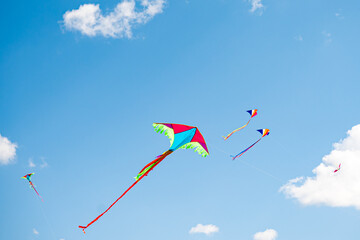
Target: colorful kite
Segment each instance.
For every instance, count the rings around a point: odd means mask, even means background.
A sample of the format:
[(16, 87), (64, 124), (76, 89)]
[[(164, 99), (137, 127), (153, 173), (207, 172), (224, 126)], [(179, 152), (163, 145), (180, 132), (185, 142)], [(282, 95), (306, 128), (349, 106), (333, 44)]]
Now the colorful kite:
[(336, 170), (334, 170), (334, 174), (335, 173), (340, 170), (341, 166), (341, 162)]
[(35, 188), (35, 187), (31, 180), (31, 176), (35, 173), (31, 173), (29, 174), (28, 174), (22, 177), (23, 179), (27, 179), (29, 182), (30, 188), (34, 189), (34, 190), (40, 198), (43, 202), (43, 200), (42, 197), (41, 197)]
[(136, 180), (114, 203), (101, 214), (88, 224), (85, 226), (79, 226), (85, 234), (85, 229), (87, 228), (95, 222), (114, 206), (118, 200), (119, 200), (132, 188), (144, 177), (148, 175), (157, 165), (169, 155), (173, 152), (178, 149), (191, 149), (195, 148), (195, 152), (197, 152), (204, 157), (205, 157), (209, 154), (207, 146), (203, 137), (199, 130), (195, 127), (184, 125), (177, 124), (159, 123), (154, 123), (153, 126), (156, 132), (163, 133), (170, 138), (171, 145), (169, 150), (160, 155), (154, 160), (145, 166), (138, 174), (135, 178)]
[(250, 146), (235, 156), (230, 156), (234, 159), (231, 160), (234, 160), (239, 157), (251, 148), (256, 144), (264, 137), (268, 135), (269, 135), (270, 131), (269, 129), (258, 129), (260, 130), (256, 130), (262, 134), (261, 138), (254, 143)]
[(250, 110), (246, 111), (250, 114), (250, 118), (247, 123), (243, 126), (233, 131), (225, 137), (223, 135), (224, 140), (226, 140), (234, 133), (238, 131), (239, 131), (247, 126), (252, 118), (257, 115), (257, 109), (253, 109), (255, 110)]

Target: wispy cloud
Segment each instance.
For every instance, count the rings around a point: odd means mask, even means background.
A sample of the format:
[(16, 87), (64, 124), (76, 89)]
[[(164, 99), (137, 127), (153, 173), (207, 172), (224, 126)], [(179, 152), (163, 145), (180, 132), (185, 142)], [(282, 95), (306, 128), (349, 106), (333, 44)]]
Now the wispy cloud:
[(36, 167), (36, 164), (34, 163), (32, 158), (30, 158), (28, 162), (30, 163), (28, 164), (30, 168), (32, 168)]
[(329, 45), (332, 41), (332, 37), (331, 33), (328, 32), (324, 30), (323, 32), (322, 30), (322, 34), (324, 37), (324, 41), (325, 45)]
[(40, 165), (41, 168), (44, 168), (48, 166), (48, 163), (46, 162), (44, 157), (39, 158), (41, 159), (42, 163)]
[(264, 5), (262, 4), (262, 0), (249, 0), (249, 1), (251, 5), (251, 7), (250, 12), (254, 13), (254, 12), (258, 11), (260, 15), (261, 15), (264, 8)]
[[(313, 177), (301, 177), (290, 180), (287, 184), (281, 187), (280, 191), (284, 193), (287, 197), (297, 199), (302, 205), (325, 205), (333, 207), (354, 207), (359, 210), (360, 210), (360, 153), (360, 124), (355, 126), (347, 132), (348, 136), (344, 139), (333, 145), (334, 148), (329, 155), (324, 156), (321, 163), (312, 172), (316, 175)], [(334, 171), (341, 162), (341, 170), (335, 173)]]
[(29, 158), (28, 162), (28, 166), (31, 168), (35, 168), (35, 167), (39, 166), (40, 168), (44, 168), (48, 166), (48, 163), (46, 162), (44, 157), (40, 157), (41, 163), (38, 165), (37, 165), (33, 159), (34, 158)]
[(39, 233), (34, 227), (33, 229), (33, 234), (38, 235), (39, 235)]
[(338, 12), (335, 13), (336, 18), (340, 19), (340, 20), (344, 19), (344, 17), (342, 13), (342, 9), (339, 9)]
[(6, 165), (11, 163), (14, 161), (16, 154), (16, 152), (17, 144), (13, 143), (8, 140), (9, 139), (0, 135), (0, 165)]
[(302, 35), (298, 35), (293, 38), (297, 41), (303, 41), (303, 39)]
[(259, 232), (255, 234), (254, 235), (254, 240), (274, 240), (276, 239), (278, 235), (277, 231), (276, 231), (273, 229), (268, 229), (263, 232)]
[(216, 226), (212, 224), (205, 225), (199, 224), (195, 225), (197, 226), (191, 228), (189, 232), (191, 234), (198, 233), (202, 233), (208, 235), (210, 235), (214, 233), (219, 232), (219, 228)]
[[(145, 24), (156, 15), (162, 13), (165, 4), (165, 0), (141, 0), (137, 1), (133, 0), (125, 0), (119, 3), (118, 3), (114, 10), (106, 15), (103, 15), (98, 4), (83, 4), (77, 9), (67, 11), (63, 16), (63, 22), (65, 29), (73, 31), (78, 31), (87, 36), (92, 37), (99, 35), (104, 37), (121, 38), (125, 37), (130, 38), (132, 37), (132, 28), (138, 24)], [(140, 4), (136, 4), (136, 2), (140, 2)]]

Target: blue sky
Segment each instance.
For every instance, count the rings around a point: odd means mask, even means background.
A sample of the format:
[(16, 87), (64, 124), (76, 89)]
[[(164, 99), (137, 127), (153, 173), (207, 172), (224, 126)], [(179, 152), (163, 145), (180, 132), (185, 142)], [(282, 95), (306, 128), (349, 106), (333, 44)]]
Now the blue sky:
[[(261, 0), (263, 6), (252, 12), (251, 2), (230, 0), (196, 1), (166, 1), (157, 14), (146, 13), (139, 23), (131, 23), (131, 36), (118, 31), (112, 36), (94, 30), (94, 36), (89, 36), (74, 28), (65, 27), (64, 14), (85, 4), (98, 4), (105, 17), (122, 1), (5, 1), (1, 9), (0, 96), (0, 133), (7, 146), (17, 145), (16, 154), (3, 155), (12, 163), (0, 165), (0, 239), (57, 240), (87, 239), (226, 240), (252, 240), (255, 233), (273, 229), (277, 231), (279, 240), (358, 239), (360, 214), (358, 192), (347, 191), (347, 199), (316, 199), (311, 191), (306, 193), (310, 202), (278, 190), (290, 180), (302, 176), (314, 176), (313, 170), (322, 163), (322, 158), (332, 152), (334, 143), (346, 138), (360, 144), (355, 126), (359, 125), (360, 53), (358, 42), (360, 35), (359, 1)], [(76, 226), (86, 224), (104, 210), (133, 182), (133, 178), (143, 166), (169, 148), (168, 138), (153, 131), (152, 122), (170, 122), (198, 126), (208, 144), (210, 156), (205, 159), (190, 150), (179, 150), (167, 158), (108, 213), (84, 234)], [(258, 139), (258, 128), (269, 128), (272, 133), (237, 161), (232, 161), (228, 154), (236, 154)], [(258, 107), (258, 114), (246, 129), (224, 142), (221, 137), (246, 123), (249, 115), (244, 111)], [(357, 171), (358, 145), (343, 143), (340, 151), (353, 151), (355, 158), (339, 158)], [(220, 230), (210, 235), (188, 233), (197, 224), (213, 224)], [(33, 181), (44, 200), (44, 204), (20, 177), (34, 171)], [(359, 189), (360, 181), (339, 181), (339, 189), (347, 188), (349, 182)], [(135, 9), (140, 13), (144, 8), (137, 0)], [(332, 169), (337, 159), (333, 160), (326, 170)], [(332, 197), (338, 194), (325, 186)], [(29, 167), (30, 160), (37, 166)]]

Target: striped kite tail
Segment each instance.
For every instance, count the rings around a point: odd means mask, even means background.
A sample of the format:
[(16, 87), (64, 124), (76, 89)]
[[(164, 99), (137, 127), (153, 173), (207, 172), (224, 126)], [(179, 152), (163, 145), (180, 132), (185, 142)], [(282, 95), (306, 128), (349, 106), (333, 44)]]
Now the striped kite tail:
[(44, 201), (43, 199), (36, 189), (33, 183), (30, 181), (30, 184), (31, 186), (39, 197), (40, 197), (41, 200)]
[(242, 155), (247, 151), (250, 149), (262, 139), (262, 136), (261, 138), (257, 140), (257, 141), (247, 148), (235, 156), (230, 156), (234, 159), (231, 160), (234, 160)]
[(251, 120), (251, 118), (250, 118), (247, 123), (243, 126), (237, 129), (236, 129), (230, 133), (225, 137), (223, 135), (224, 140), (227, 140), (230, 136), (236, 132), (241, 130), (247, 126)]
[(111, 204), (105, 211), (95, 218), (95, 219), (85, 226), (79, 226), (85, 234), (85, 229), (87, 228), (94, 223), (108, 211), (125, 195), (128, 191), (132, 188), (144, 177), (151, 171), (163, 160), (174, 151), (168, 150), (151, 162), (144, 167), (143, 170), (138, 174), (141, 174), (136, 180), (120, 197), (116, 199), (116, 201)]

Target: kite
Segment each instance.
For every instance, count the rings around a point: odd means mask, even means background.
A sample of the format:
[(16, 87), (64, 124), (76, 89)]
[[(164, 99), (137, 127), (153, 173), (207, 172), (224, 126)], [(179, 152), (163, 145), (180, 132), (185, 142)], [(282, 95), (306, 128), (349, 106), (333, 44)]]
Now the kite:
[(230, 156), (234, 159), (231, 160), (234, 160), (239, 157), (251, 148), (256, 144), (264, 137), (268, 135), (269, 135), (270, 131), (269, 129), (260, 129), (256, 131), (260, 132), (262, 134), (261, 138), (257, 140), (257, 141), (247, 148), (235, 156)]
[(102, 213), (91, 222), (85, 226), (79, 226), (85, 234), (85, 229), (94, 223), (116, 204), (125, 194), (139, 182), (142, 178), (146, 176), (162, 161), (169, 155), (178, 149), (195, 149), (195, 152), (197, 152), (204, 157), (209, 155), (208, 149), (205, 141), (202, 135), (197, 127), (190, 126), (178, 124), (160, 123), (154, 123), (153, 126), (156, 132), (164, 133), (170, 140), (170, 148), (162, 154), (156, 157), (156, 159), (147, 164), (138, 174), (135, 178), (135, 182), (113, 203)]
[(27, 179), (29, 182), (30, 188), (34, 189), (34, 190), (40, 198), (43, 202), (43, 200), (42, 197), (41, 197), (35, 188), (35, 187), (31, 180), (31, 176), (35, 173), (31, 173), (29, 174), (28, 174), (22, 177), (23, 179)]
[(248, 125), (251, 119), (257, 115), (257, 109), (253, 109), (255, 110), (250, 110), (246, 111), (250, 114), (250, 118), (247, 123), (243, 126), (237, 129), (236, 129), (229, 134), (225, 137), (223, 135), (224, 140), (226, 140), (233, 134), (238, 131), (239, 131), (244, 128)]
[(340, 163), (337, 169), (334, 170), (334, 174), (335, 173), (340, 170), (341, 167), (341, 163)]

